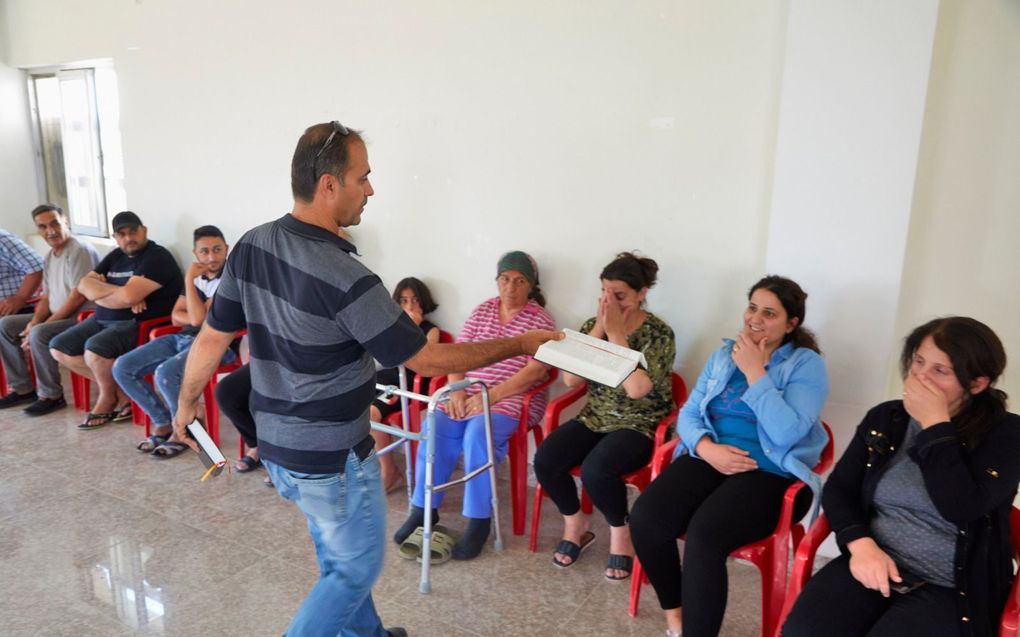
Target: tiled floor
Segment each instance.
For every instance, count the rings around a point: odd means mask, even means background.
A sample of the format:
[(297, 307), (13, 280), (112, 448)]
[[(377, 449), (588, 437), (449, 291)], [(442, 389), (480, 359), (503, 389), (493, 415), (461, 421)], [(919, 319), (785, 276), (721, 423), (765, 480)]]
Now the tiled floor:
[[(71, 407), (44, 418), (28, 419), (17, 407), (0, 412), (0, 633), (6, 637), (36, 636), (209, 635), (280, 635), (318, 574), (302, 514), (262, 484), (263, 473), (225, 475), (200, 484), (201, 465), (193, 454), (162, 461), (133, 450), (142, 430), (129, 424), (115, 424), (96, 431), (77, 431), (82, 415)], [(637, 635), (662, 635), (664, 626), (651, 589), (644, 591), (640, 616), (626, 616), (629, 584), (608, 582), (600, 575), (609, 543), (603, 520), (595, 520), (596, 544), (573, 569), (554, 569), (549, 552), (559, 537), (560, 525), (551, 503), (544, 506), (538, 554), (527, 552), (527, 538), (510, 535), (508, 488), (501, 468), (506, 549), (498, 553), (489, 548), (473, 562), (451, 562), (433, 568), (431, 595), (418, 594), (419, 564), (401, 559), (391, 545), (374, 595), (385, 624), (405, 626), (413, 637)], [(730, 565), (731, 593), (723, 635), (750, 637), (759, 634), (759, 586), (757, 571), (747, 564)], [(407, 499), (399, 492), (389, 497), (391, 532), (403, 519)], [(459, 527), (459, 498), (454, 491), (445, 507), (444, 524)], [(223, 449), (236, 454), (236, 436), (226, 421)]]

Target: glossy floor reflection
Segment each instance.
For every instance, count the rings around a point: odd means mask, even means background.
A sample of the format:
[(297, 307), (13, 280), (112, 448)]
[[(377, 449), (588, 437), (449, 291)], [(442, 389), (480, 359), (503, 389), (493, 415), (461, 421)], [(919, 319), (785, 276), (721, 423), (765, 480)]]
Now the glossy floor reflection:
[[(262, 484), (264, 473), (224, 475), (201, 484), (201, 464), (193, 454), (160, 461), (134, 450), (142, 430), (129, 424), (114, 424), (93, 432), (75, 429), (84, 414), (70, 408), (36, 419), (26, 418), (17, 407), (0, 411), (0, 634), (6, 636), (108, 636), (279, 635), (318, 576), (313, 551), (301, 513)], [(596, 543), (572, 569), (554, 569), (549, 555), (561, 532), (555, 508), (545, 504), (538, 553), (527, 552), (527, 538), (510, 535), (509, 489), (500, 468), (506, 549), (499, 554), (489, 548), (473, 562), (451, 562), (433, 568), (432, 595), (418, 594), (419, 565), (399, 558), (395, 550), (388, 550), (384, 571), (375, 589), (375, 600), (386, 625), (404, 625), (413, 637), (636, 635), (662, 635), (664, 626), (651, 589), (644, 591), (639, 618), (626, 616), (629, 583), (608, 582), (600, 576), (608, 548), (608, 531), (603, 520), (595, 520)], [(722, 634), (749, 637), (759, 634), (759, 593), (758, 573), (750, 566), (732, 563), (730, 604)], [(403, 521), (407, 497), (399, 492), (389, 497), (390, 532)], [(452, 493), (444, 507), (443, 524), (461, 528), (459, 493)], [(222, 447), (230, 455), (236, 453), (237, 437), (225, 420)]]

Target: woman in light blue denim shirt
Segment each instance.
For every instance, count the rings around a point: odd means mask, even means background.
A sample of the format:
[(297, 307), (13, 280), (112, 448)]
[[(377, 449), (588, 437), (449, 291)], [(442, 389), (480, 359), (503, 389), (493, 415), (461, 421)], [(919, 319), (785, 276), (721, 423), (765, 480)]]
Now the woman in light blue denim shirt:
[[(678, 418), (677, 430), (681, 440), (676, 458), (635, 502), (630, 521), (635, 550), (666, 613), (667, 635), (679, 635), (682, 621), (685, 636), (717, 635), (723, 619), (727, 595), (726, 557), (735, 549), (769, 535), (776, 526), (786, 488), (796, 480), (803, 480), (817, 493), (821, 482), (811, 471), (828, 439), (818, 416), (828, 394), (827, 372), (813, 336), (803, 325), (807, 295), (794, 280), (769, 275), (752, 285), (741, 331), (711, 356)], [(795, 515), (803, 515), (810, 504), (810, 492), (802, 489)], [(675, 539), (686, 533), (683, 568)]]

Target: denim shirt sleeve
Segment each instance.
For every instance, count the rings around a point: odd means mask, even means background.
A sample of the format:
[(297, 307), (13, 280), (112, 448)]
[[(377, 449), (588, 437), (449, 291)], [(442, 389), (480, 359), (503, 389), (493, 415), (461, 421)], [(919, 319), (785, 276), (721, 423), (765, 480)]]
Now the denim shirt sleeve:
[[(789, 449), (805, 438), (818, 421), (819, 415), (828, 394), (827, 372), (822, 358), (816, 352), (801, 348), (776, 366), (794, 366), (787, 371), (769, 367), (769, 372), (746, 390), (742, 399), (754, 412), (758, 419), (763, 446), (767, 448)], [(777, 379), (782, 385), (776, 385)]]
[(678, 416), (676, 429), (681, 443), (693, 457), (698, 457), (695, 451), (695, 447), (702, 437), (708, 435), (712, 440), (716, 440), (715, 432), (706, 426), (703, 418), (701, 405), (708, 391), (708, 385), (713, 375), (713, 371), (717, 365), (717, 359), (721, 352), (725, 354), (724, 348), (713, 353), (704, 367)]

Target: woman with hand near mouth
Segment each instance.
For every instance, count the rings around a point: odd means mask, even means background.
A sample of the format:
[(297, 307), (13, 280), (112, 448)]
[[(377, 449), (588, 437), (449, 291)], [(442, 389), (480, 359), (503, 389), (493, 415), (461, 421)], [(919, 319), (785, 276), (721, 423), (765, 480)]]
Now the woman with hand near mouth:
[(1010, 519), (1020, 474), (1020, 417), (1007, 411), (1007, 395), (995, 386), (1008, 361), (1001, 340), (988, 326), (972, 318), (953, 316), (934, 319), (914, 329), (904, 342), (900, 357), (903, 388), (902, 399), (882, 403), (868, 411), (824, 487), (822, 502), (842, 555), (830, 561), (809, 580), (784, 625), (783, 636), (923, 635), (927, 637), (996, 634), (1013, 578)]
[[(629, 521), (635, 549), (666, 614), (668, 636), (679, 636), (682, 624), (686, 636), (718, 635), (725, 610), (727, 594), (726, 558), (732, 550), (770, 535), (777, 524), (785, 491), (796, 479), (806, 482), (813, 491), (801, 490), (794, 516), (804, 515), (810, 503), (809, 495), (820, 490), (820, 478), (811, 472), (828, 438), (818, 416), (828, 394), (827, 373), (813, 335), (803, 325), (807, 295), (794, 280), (768, 275), (751, 287), (742, 330), (711, 356), (678, 418), (677, 431), (681, 439), (676, 458), (636, 501)], [(686, 533), (683, 568), (675, 539)]]

